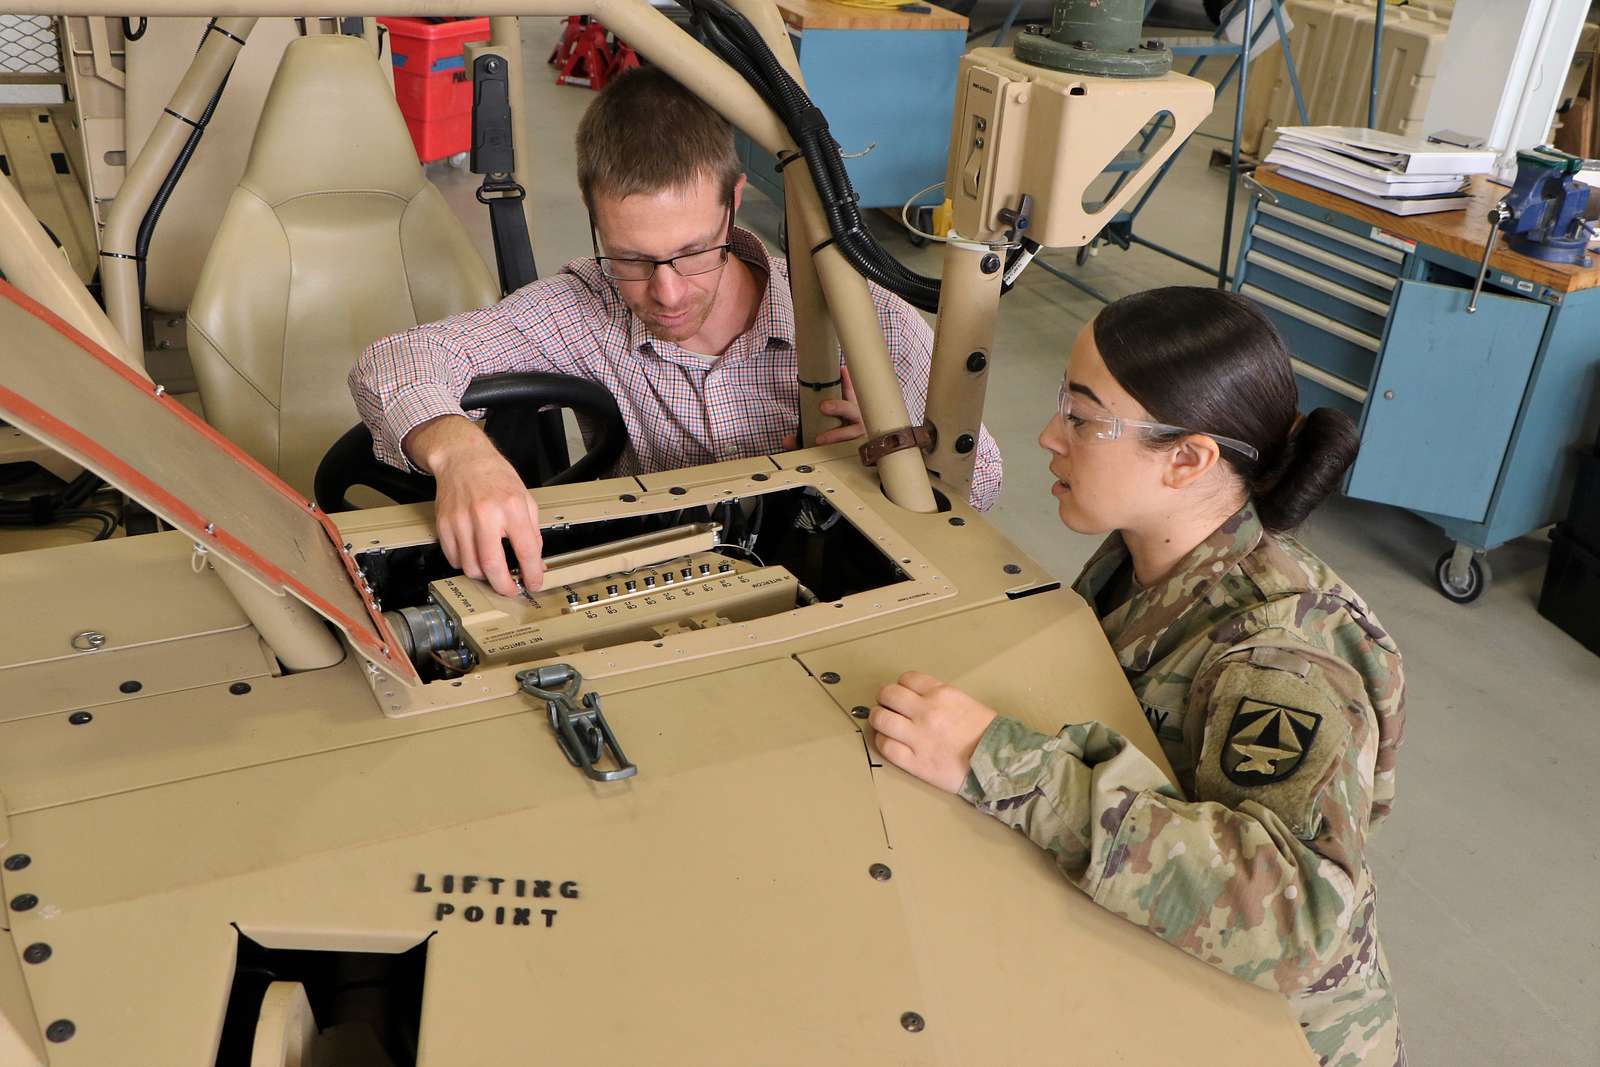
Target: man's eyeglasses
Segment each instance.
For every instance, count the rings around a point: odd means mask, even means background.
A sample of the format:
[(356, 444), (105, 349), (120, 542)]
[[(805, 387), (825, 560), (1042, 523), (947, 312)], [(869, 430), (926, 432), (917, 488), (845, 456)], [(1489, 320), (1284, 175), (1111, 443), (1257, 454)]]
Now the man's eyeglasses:
[[(722, 267), (726, 262), (732, 246), (730, 241), (705, 249), (687, 253), (666, 259), (603, 257), (599, 252), (593, 219), (591, 214), (591, 241), (596, 260), (603, 274), (609, 278), (621, 281), (649, 281), (658, 267), (667, 266), (684, 278), (710, 273)], [(724, 229), (730, 240), (735, 208), (730, 200)]]
[(1196, 434), (1211, 437), (1219, 446), (1236, 452), (1252, 463), (1260, 457), (1257, 449), (1247, 443), (1236, 439), (1161, 423), (1123, 418), (1107, 414), (1089, 413), (1074, 409), (1074, 395), (1064, 380), (1058, 393), (1058, 412), (1067, 426), (1101, 440), (1114, 440), (1122, 436), (1125, 429), (1138, 429), (1156, 433), (1166, 433), (1182, 435)]

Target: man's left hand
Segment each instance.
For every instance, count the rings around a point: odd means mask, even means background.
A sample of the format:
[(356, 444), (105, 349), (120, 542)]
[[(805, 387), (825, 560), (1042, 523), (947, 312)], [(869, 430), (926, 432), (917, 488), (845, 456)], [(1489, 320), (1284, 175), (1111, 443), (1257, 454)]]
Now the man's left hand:
[(876, 732), (876, 748), (890, 763), (947, 792), (957, 793), (965, 780), (975, 748), (997, 713), (964, 692), (927, 674), (912, 671), (902, 675), (896, 683), (884, 686), (879, 695), (879, 705), (871, 710), (868, 720)]
[[(852, 381), (847, 369), (841, 366), (841, 399), (826, 399), (818, 406), (822, 414), (843, 420), (841, 425), (818, 434), (812, 444), (819, 446), (855, 439), (864, 436), (865, 431)], [(784, 436), (781, 445), (783, 450), (792, 450), (799, 447), (796, 435)]]
[(821, 446), (854, 439), (863, 436), (865, 431), (853, 384), (848, 369), (841, 367), (841, 398), (824, 400), (819, 407), (822, 414), (843, 420), (841, 425), (818, 435), (814, 444)]

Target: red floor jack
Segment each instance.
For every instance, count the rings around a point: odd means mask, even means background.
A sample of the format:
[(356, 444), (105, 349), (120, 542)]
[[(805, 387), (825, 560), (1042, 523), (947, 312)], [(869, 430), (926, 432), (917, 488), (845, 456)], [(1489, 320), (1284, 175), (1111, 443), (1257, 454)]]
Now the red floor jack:
[(586, 16), (570, 16), (566, 21), (561, 40), (550, 55), (549, 63), (559, 68), (556, 84), (586, 86), (598, 91), (604, 88), (607, 82), (624, 72), (640, 65), (639, 57), (633, 49), (616, 38), (598, 21)]

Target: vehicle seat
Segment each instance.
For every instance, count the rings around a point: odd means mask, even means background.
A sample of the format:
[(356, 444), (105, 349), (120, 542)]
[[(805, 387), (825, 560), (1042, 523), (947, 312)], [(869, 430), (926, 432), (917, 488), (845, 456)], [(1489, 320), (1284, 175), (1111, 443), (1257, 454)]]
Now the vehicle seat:
[(316, 468), (325, 451), (358, 418), (346, 384), (347, 373), (365, 346), (382, 336), (495, 301), (500, 295), (496, 280), (438, 190), (425, 179), (396, 101), (369, 44), (355, 38), (327, 34), (291, 41), (270, 88), (242, 180), (234, 191), (199, 278), (188, 318), (189, 348), (208, 421), (309, 498)]
[[(191, 303), (201, 266), (230, 194), (241, 180), (243, 168), (272, 77), (288, 44), (301, 36), (292, 18), (259, 18), (234, 65), (213, 118), (164, 209), (149, 245), (144, 300), (150, 308), (170, 314), (184, 314)], [(125, 143), (127, 160), (134, 160), (163, 114), (204, 37), (210, 19), (199, 17), (149, 18), (143, 37), (126, 43)]]

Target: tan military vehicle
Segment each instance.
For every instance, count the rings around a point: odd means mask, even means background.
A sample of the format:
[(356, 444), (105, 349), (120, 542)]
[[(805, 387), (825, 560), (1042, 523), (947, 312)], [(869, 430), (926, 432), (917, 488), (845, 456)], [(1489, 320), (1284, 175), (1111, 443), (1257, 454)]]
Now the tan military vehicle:
[[(213, 11), (183, 0), (144, 10), (150, 21), (203, 16), (194, 56), (92, 229), (105, 309), (84, 289), (84, 263), (59, 253), (8, 178), (0, 188), (0, 417), (63, 465), (85, 468), (158, 516), (167, 532), (0, 555), (0, 887), (0, 1064), (11, 1065), (502, 1065), (536, 1063), (1297, 1063), (1309, 1056), (1285, 1005), (1095, 908), (1027, 841), (879, 761), (863, 717), (879, 686), (907, 669), (929, 669), (1044, 729), (1099, 718), (1166, 766), (1090, 610), (963, 503), (1001, 281), (1001, 262), (1098, 226), (1082, 199), (1089, 180), (1157, 110), (1175, 115), (1175, 144), (1210, 108), (1210, 88), (1167, 73), (1136, 79), (1057, 72), (980, 50), (964, 62), (951, 165), (960, 239), (947, 248), (928, 426), (910, 427), (859, 273), (877, 254), (841, 229), (816, 137), (795, 137), (761, 85), (798, 69), (774, 9), (756, 0), (702, 6), (723, 35), (702, 46), (642, 0), (604, 0), (590, 11), (774, 151), (807, 157), (785, 172), (804, 378), (829, 381), (839, 335), (865, 407), (868, 441), (649, 475), (537, 487), (549, 568), (542, 589), (505, 599), (447, 566), (425, 502), (334, 514), (308, 499), (306, 441), (323, 446), (351, 421), (300, 396), (331, 387), (369, 339), (405, 323), (386, 302), (396, 288), (436, 296), (412, 321), (497, 297), (497, 287), (419, 177), (369, 38), (291, 33), (191, 293), (160, 294), (137, 277), (138, 226), (257, 26), (325, 12), (256, 0)], [(183, 311), (204, 417), (146, 370), (151, 317)], [(504, 80), (513, 130), (521, 97), (517, 15), (567, 13), (545, 0), (523, 0), (470, 59)], [(87, 0), (61, 15), (92, 44), (79, 67), (107, 58), (122, 11)], [(360, 454), (336, 452), (323, 471), (334, 490), (375, 477)], [(359, 104), (360, 135), (305, 103), (331, 91)], [(383, 210), (423, 219), (405, 239), (363, 244)], [(344, 210), (319, 210), (318, 191), (340, 191)], [(283, 394), (244, 388), (270, 370)], [(526, 186), (517, 163), (489, 173)], [(396, 14), (446, 10), (410, 0)], [(822, 425), (808, 395), (806, 433)]]

